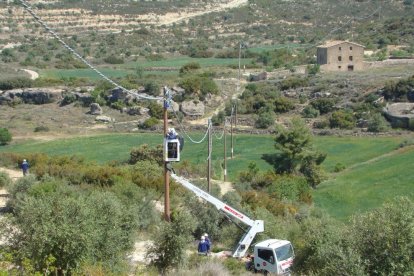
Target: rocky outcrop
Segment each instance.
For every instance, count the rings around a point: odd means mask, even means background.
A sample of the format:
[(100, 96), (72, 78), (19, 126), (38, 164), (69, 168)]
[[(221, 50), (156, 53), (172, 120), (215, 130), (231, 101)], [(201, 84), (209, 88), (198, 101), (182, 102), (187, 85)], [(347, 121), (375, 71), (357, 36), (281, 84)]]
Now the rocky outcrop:
[(77, 102), (78, 101), (83, 105), (81, 106), (87, 107), (91, 105), (95, 100), (95, 99), (91, 94), (87, 93), (76, 92), (72, 94), (76, 95), (75, 96)]
[(393, 127), (407, 128), (413, 130), (414, 130), (414, 103), (395, 103), (386, 106), (383, 111), (386, 117), (391, 123)]
[(144, 96), (150, 96), (144, 93), (145, 89), (144, 87), (140, 87), (137, 89), (129, 90), (133, 93), (130, 93), (118, 87), (116, 88), (115, 88), (110, 91), (110, 95), (108, 96), (108, 100), (111, 102), (115, 102), (120, 101), (124, 102), (126, 104), (131, 104), (137, 101), (141, 100), (141, 98), (136, 95), (134, 95), (134, 93), (141, 94)]
[(192, 117), (200, 117), (204, 115), (205, 113), (205, 107), (203, 103), (199, 101), (186, 101), (181, 103), (181, 110), (184, 114), (184, 115)]
[(92, 103), (90, 106), (90, 114), (93, 115), (102, 115), (103, 111), (102, 109), (98, 103)]
[(7, 104), (15, 102), (19, 103), (19, 102), (23, 103), (32, 104), (45, 104), (49, 103), (56, 102), (61, 99), (62, 95), (63, 89), (57, 88), (26, 88), (22, 89), (16, 89), (5, 91), (0, 94), (0, 104)]
[(149, 111), (149, 109), (144, 107), (137, 106), (133, 106), (133, 107), (124, 108), (123, 107), (122, 112), (127, 113), (127, 114), (132, 116), (137, 115), (141, 115), (145, 116), (148, 115)]
[(107, 116), (99, 115), (101, 116), (97, 116), (95, 119), (96, 121), (106, 123), (114, 122), (115, 120), (112, 118)]

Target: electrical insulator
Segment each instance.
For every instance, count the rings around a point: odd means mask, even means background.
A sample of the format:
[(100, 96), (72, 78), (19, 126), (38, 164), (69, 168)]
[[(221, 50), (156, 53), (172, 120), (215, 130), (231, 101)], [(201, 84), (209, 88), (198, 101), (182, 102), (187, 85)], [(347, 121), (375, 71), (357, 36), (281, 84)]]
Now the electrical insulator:
[(180, 161), (180, 155), (181, 145), (180, 140), (177, 134), (174, 129), (169, 129), (167, 135), (164, 140), (164, 161), (169, 162), (176, 162)]

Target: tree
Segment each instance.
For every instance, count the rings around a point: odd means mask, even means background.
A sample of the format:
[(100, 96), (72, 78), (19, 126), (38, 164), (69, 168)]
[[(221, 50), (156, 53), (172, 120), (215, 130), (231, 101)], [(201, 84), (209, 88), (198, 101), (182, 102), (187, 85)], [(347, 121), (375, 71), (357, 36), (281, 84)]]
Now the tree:
[[(299, 118), (294, 118), (289, 124), (287, 128), (285, 128), (279, 125), (276, 128), (275, 147), (278, 151), (271, 161), (277, 172), (284, 173), (300, 173), (304, 175), (312, 186), (317, 186), (323, 178), (320, 177), (321, 170), (319, 165), (326, 159), (326, 154), (318, 152), (313, 146), (311, 134), (309, 128), (305, 125), (304, 121)], [(310, 171), (309, 168), (313, 168)]]
[(12, 136), (7, 128), (0, 128), (0, 145), (5, 145), (9, 143), (12, 139)]
[(340, 110), (332, 113), (331, 117), (329, 119), (330, 127), (332, 128), (349, 129), (353, 129), (355, 126), (355, 120), (354, 115), (350, 112)]
[(151, 260), (151, 264), (153, 265), (163, 274), (171, 268), (177, 267), (185, 262), (185, 252), (186, 246), (192, 239), (191, 233), (193, 232), (195, 224), (193, 217), (188, 212), (183, 211), (172, 214), (172, 223), (164, 223), (156, 233), (153, 240), (156, 241), (148, 250), (147, 255)]

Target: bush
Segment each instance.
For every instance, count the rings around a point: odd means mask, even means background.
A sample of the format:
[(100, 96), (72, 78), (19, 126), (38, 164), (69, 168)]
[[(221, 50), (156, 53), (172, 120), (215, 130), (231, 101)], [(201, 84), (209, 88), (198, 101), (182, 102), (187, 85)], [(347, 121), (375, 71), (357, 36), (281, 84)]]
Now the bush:
[(189, 214), (183, 211), (172, 214), (171, 223), (164, 223), (156, 233), (153, 240), (157, 242), (148, 248), (147, 257), (151, 260), (151, 264), (154, 266), (163, 274), (172, 268), (176, 268), (185, 263), (185, 257), (186, 255), (185, 250), (188, 243), (192, 241), (192, 236), (191, 234), (194, 228), (194, 218)]
[(389, 130), (389, 125), (385, 118), (380, 114), (376, 113), (371, 118), (368, 123), (368, 127), (367, 130), (371, 132), (384, 132)]
[(255, 127), (257, 128), (266, 129), (271, 126), (274, 125), (274, 116), (272, 113), (268, 112), (264, 112), (260, 114), (259, 115), (259, 116), (255, 123)]
[(344, 164), (340, 163), (336, 163), (336, 164), (334, 168), (334, 172), (339, 172), (343, 171), (346, 167)]
[(109, 57), (104, 58), (104, 62), (111, 64), (123, 64), (124, 62), (123, 58), (118, 57), (114, 55), (110, 55), (112, 56), (107, 56)]
[(34, 132), (48, 132), (50, 130), (49, 127), (45, 126), (37, 126), (36, 128), (35, 126)]
[(65, 93), (61, 102), (60, 105), (63, 106), (70, 104), (76, 101), (77, 99), (75, 94), (71, 93)]
[(159, 96), (160, 92), (160, 86), (154, 81), (147, 81), (144, 86), (145, 88), (145, 92), (150, 95), (155, 96)]
[(30, 87), (33, 85), (33, 81), (31, 79), (23, 77), (16, 77), (18, 78), (14, 78), (3, 80), (0, 81), (0, 90), (9, 90), (19, 88), (25, 88)]
[(294, 105), (293, 101), (285, 97), (278, 97), (280, 98), (276, 98), (274, 102), (274, 111), (277, 113), (284, 113), (294, 109)]
[(335, 101), (333, 99), (327, 98), (320, 98), (311, 102), (311, 106), (316, 109), (319, 110), (320, 114), (325, 114), (330, 112), (334, 110)]
[(315, 109), (313, 106), (309, 105), (305, 107), (302, 112), (302, 116), (305, 118), (315, 118), (319, 116), (319, 110)]
[(213, 115), (211, 120), (213, 125), (216, 126), (222, 125), (224, 123), (225, 119), (225, 115), (224, 111), (221, 111), (217, 114)]
[(155, 126), (159, 124), (159, 120), (156, 118), (152, 117), (139, 124), (139, 128), (144, 129), (151, 129), (155, 127)]
[(161, 165), (163, 164), (163, 150), (162, 145), (158, 145), (154, 148), (151, 148), (148, 144), (144, 144), (137, 148), (133, 148), (130, 153), (130, 157), (128, 163), (131, 164), (136, 164), (137, 162), (144, 161), (151, 161)]
[(330, 118), (329, 119), (330, 127), (333, 128), (349, 129), (353, 129), (355, 126), (355, 119), (352, 113), (340, 110), (340, 111), (333, 112)]
[(11, 180), (7, 173), (3, 172), (0, 172), (0, 188), (3, 188), (9, 186), (11, 184)]
[(0, 145), (5, 145), (9, 143), (12, 139), (12, 135), (11, 134), (7, 128), (0, 128)]
[(189, 72), (194, 71), (201, 68), (200, 64), (196, 62), (191, 62), (186, 64), (181, 67), (179, 73), (180, 71), (180, 74), (188, 73)]

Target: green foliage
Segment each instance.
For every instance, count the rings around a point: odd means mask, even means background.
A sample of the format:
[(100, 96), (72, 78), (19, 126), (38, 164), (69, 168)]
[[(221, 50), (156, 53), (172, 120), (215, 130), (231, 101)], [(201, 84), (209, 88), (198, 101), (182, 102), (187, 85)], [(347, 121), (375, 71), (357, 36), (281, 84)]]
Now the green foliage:
[(34, 128), (34, 132), (48, 132), (50, 130), (49, 127), (45, 126), (38, 126)]
[(293, 101), (285, 97), (280, 97), (275, 99), (274, 104), (275, 107), (274, 110), (277, 113), (284, 113), (294, 109), (294, 105)]
[(308, 65), (307, 68), (307, 73), (310, 75), (315, 75), (320, 72), (320, 65), (318, 64), (314, 64), (312, 65)]
[(326, 157), (326, 154), (323, 154), (314, 149), (312, 142), (310, 130), (307, 127), (303, 121), (298, 118), (294, 118), (290, 123), (287, 129), (277, 125), (275, 141), (275, 147), (278, 151), (271, 161), (277, 172), (296, 173), (300, 172), (305, 175), (310, 185), (314, 187), (322, 181), (322, 172), (319, 167)]
[(109, 56), (105, 58), (104, 57), (104, 62), (111, 64), (122, 64), (124, 63), (124, 59), (120, 57), (118, 57), (114, 55), (111, 55)]
[(185, 93), (184, 97), (188, 99), (189, 98), (200, 97), (198, 98), (202, 99), (208, 94), (216, 94), (220, 91), (219, 90), (217, 85), (211, 78), (203, 76), (196, 76), (192, 75), (187, 77), (180, 81), (179, 86), (185, 89)]
[(19, 88), (25, 88), (32, 87), (33, 83), (33, 82), (31, 79), (23, 77), (15, 77), (17, 78), (12, 78), (8, 79), (0, 80), (0, 90), (9, 90)]
[(321, 114), (326, 114), (334, 110), (335, 101), (333, 99), (329, 98), (320, 98), (315, 100), (310, 103), (313, 108), (317, 109), (320, 113)]
[(292, 77), (290, 77), (284, 80), (280, 83), (280, 88), (283, 92), (283, 90), (294, 89), (307, 86), (309, 84), (309, 80), (308, 79), (294, 76)]
[(274, 125), (274, 116), (272, 112), (263, 112), (261, 113), (260, 113), (256, 121), (255, 122), (255, 127), (257, 128), (266, 129), (273, 125)]
[(339, 172), (343, 171), (346, 167), (344, 164), (340, 163), (336, 163), (336, 164), (334, 168), (334, 172)]
[(7, 173), (3, 172), (0, 172), (0, 188), (8, 187), (8, 186), (12, 183), (10, 178)]
[(366, 270), (369, 274), (384, 275), (391, 275), (395, 274), (408, 275), (414, 273), (414, 268), (412, 264), (412, 258), (414, 255), (414, 230), (413, 226), (414, 220), (414, 203), (407, 198), (401, 197), (385, 204), (380, 208), (367, 213), (356, 216), (352, 219), (350, 229), (348, 234), (352, 237), (351, 241), (354, 248), (363, 258), (366, 265)]
[(386, 120), (381, 114), (377, 113), (376, 113), (372, 115), (368, 123), (368, 127), (367, 130), (371, 132), (385, 132), (389, 130), (389, 124)]
[(388, 82), (385, 86), (383, 90), (383, 94), (385, 98), (386, 99), (392, 101), (401, 101), (405, 102), (408, 100), (407, 97), (408, 93), (414, 91), (414, 75), (406, 79), (400, 80), (398, 82), (392, 81)]
[(161, 122), (156, 118), (152, 117), (145, 120), (145, 121), (140, 124), (139, 125), (140, 128), (145, 129), (151, 129), (153, 128)]
[[(12, 195), (14, 202), (15, 217), (10, 228), (9, 238), (19, 257), (29, 259), (33, 264), (35, 271), (42, 271), (53, 265), (59, 272), (69, 272), (78, 267), (81, 262), (87, 260), (95, 262), (106, 262), (108, 267), (115, 268), (121, 261), (121, 255), (132, 246), (132, 231), (136, 226), (136, 222), (118, 199), (111, 193), (98, 191), (89, 193), (80, 193), (60, 181), (49, 179), (44, 182), (33, 183), (23, 189), (19, 188), (19, 192)], [(17, 227), (19, 231), (12, 231)]]
[(12, 139), (12, 135), (11, 134), (7, 128), (0, 128), (0, 145), (5, 145), (9, 143)]
[(305, 107), (302, 112), (302, 116), (305, 118), (315, 118), (319, 116), (319, 110), (314, 108), (313, 106), (309, 105)]
[(63, 96), (63, 98), (60, 104), (62, 106), (64, 106), (72, 103), (76, 101), (76, 95), (72, 93), (64, 93)]
[(344, 110), (340, 110), (332, 113), (331, 117), (329, 119), (330, 127), (333, 128), (349, 129), (353, 129), (355, 126), (355, 118), (351, 112), (343, 111)]
[(200, 64), (197, 62), (191, 62), (189, 63), (188, 63), (182, 66), (179, 71), (181, 75), (182, 74), (183, 74), (191, 72), (201, 68)]
[(150, 246), (147, 252), (147, 257), (151, 260), (151, 264), (153, 265), (163, 274), (172, 268), (176, 268), (185, 263), (186, 254), (185, 252), (187, 244), (193, 239), (191, 234), (194, 229), (194, 218), (186, 212), (182, 211), (173, 214), (171, 218), (172, 222), (162, 224), (159, 230), (155, 234), (153, 240), (157, 242)]
[(223, 124), (225, 120), (225, 115), (224, 111), (219, 111), (217, 114), (213, 115), (211, 119), (212, 123), (214, 126), (218, 126)]
[(149, 107), (149, 114), (153, 117), (157, 119), (162, 119), (163, 117), (163, 113), (164, 111), (163, 106), (153, 101), (149, 104), (148, 109)]
[(150, 95), (155, 96), (159, 96), (160, 92), (160, 88), (159, 84), (154, 81), (151, 80), (146, 82), (144, 88), (145, 86), (145, 92)]
[(147, 144), (144, 144), (137, 148), (133, 148), (130, 153), (130, 157), (128, 163), (131, 164), (135, 164), (140, 161), (148, 161), (155, 162), (160, 165), (164, 164), (163, 163), (163, 150), (162, 145), (157, 145), (155, 148), (151, 147)]

